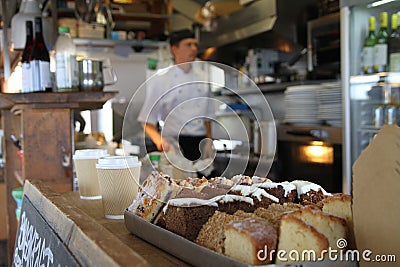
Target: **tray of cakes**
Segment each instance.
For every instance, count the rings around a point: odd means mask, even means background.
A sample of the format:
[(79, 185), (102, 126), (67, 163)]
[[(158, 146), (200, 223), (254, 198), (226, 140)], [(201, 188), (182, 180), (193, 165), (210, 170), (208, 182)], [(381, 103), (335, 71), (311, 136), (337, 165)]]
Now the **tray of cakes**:
[(204, 178), (189, 178), (178, 181), (159, 173), (152, 173), (143, 183), (136, 199), (125, 212), (125, 225), (129, 231), (148, 242), (194, 266), (258, 266), (262, 265), (273, 266), (335, 266), (352, 267), (358, 265), (352, 254), (346, 254), (347, 249), (351, 249), (354, 244), (352, 231), (351, 196), (340, 194), (330, 194), (317, 184), (305, 181), (273, 182), (266, 178), (238, 175), (231, 178), (218, 177), (208, 180)]

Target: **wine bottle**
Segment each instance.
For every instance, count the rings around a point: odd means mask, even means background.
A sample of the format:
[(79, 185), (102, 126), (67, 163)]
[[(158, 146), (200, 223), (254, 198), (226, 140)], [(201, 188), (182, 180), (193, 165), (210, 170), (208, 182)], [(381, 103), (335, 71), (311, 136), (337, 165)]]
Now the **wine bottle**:
[(31, 68), (33, 73), (32, 78), (33, 76), (33, 91), (36, 92), (44, 91), (47, 92), (52, 92), (52, 85), (50, 73), (50, 60), (49, 53), (46, 47), (43, 36), (42, 29), (42, 17), (35, 17), (35, 38), (33, 46), (30, 60)]
[(380, 28), (377, 34), (376, 38), (376, 42), (374, 50), (374, 71), (377, 72), (383, 72), (387, 70), (387, 48), (388, 34), (387, 30), (388, 20), (388, 13), (383, 11), (380, 15)]
[(400, 72), (400, 27), (398, 27), (399, 19), (399, 18), (398, 14), (394, 14), (392, 15), (391, 26), (392, 31), (388, 41), (388, 55), (389, 67), (389, 71), (394, 72)]
[(376, 20), (374, 16), (369, 17), (369, 33), (364, 42), (363, 51), (363, 59), (362, 72), (365, 74), (369, 74), (373, 73), (374, 63), (374, 48), (376, 41), (375, 28)]
[(32, 88), (32, 74), (30, 63), (30, 59), (33, 46), (34, 39), (33, 36), (33, 25), (32, 21), (27, 20), (29, 21), (26, 21), (26, 40), (24, 49), (22, 55), (21, 59), (22, 69), (22, 93), (26, 93), (31, 92)]

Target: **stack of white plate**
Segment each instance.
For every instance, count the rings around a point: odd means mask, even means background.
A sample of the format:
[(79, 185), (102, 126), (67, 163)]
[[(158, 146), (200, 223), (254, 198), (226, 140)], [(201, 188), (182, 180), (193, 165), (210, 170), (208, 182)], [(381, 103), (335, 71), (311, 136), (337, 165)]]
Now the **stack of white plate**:
[(342, 126), (342, 92), (340, 83), (323, 83), (320, 88), (317, 89), (318, 103), (319, 108), (318, 111), (318, 119), (323, 120), (328, 124), (334, 126)]
[(284, 100), (286, 113), (285, 116), (285, 122), (290, 123), (296, 125), (319, 125), (324, 121), (318, 117), (318, 111), (319, 111), (317, 95), (317, 91), (322, 85), (300, 85), (298, 86), (291, 86), (287, 88), (284, 94)]

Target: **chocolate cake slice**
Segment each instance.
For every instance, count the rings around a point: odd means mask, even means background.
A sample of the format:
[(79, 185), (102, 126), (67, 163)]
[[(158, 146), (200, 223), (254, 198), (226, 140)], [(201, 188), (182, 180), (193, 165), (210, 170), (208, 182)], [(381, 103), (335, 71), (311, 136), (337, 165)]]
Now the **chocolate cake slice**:
[(320, 185), (307, 181), (300, 180), (296, 180), (291, 182), (291, 184), (295, 185), (297, 190), (297, 193), (300, 204), (307, 205), (312, 205), (316, 204), (323, 199), (328, 196), (331, 196), (332, 194), (325, 191)]

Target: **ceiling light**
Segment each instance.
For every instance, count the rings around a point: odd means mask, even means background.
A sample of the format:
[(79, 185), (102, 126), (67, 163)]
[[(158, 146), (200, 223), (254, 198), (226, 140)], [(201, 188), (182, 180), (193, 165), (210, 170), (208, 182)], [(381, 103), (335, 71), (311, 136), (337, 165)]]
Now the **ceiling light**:
[(377, 7), (378, 6), (386, 4), (397, 0), (379, 0), (381, 1), (377, 1), (372, 3), (368, 5), (367, 4), (367, 8)]

